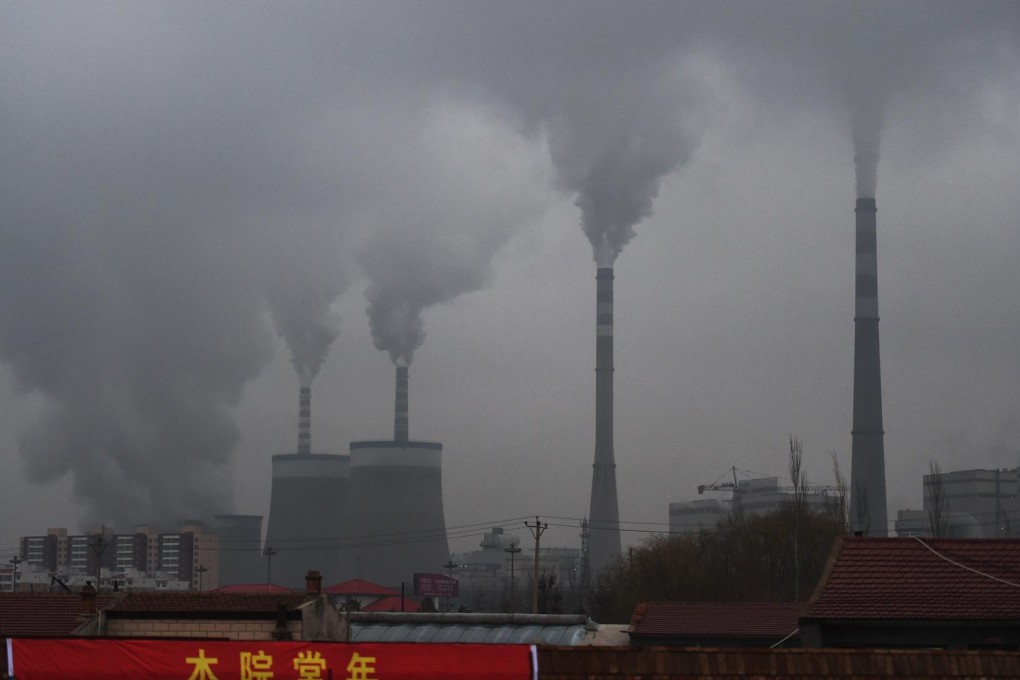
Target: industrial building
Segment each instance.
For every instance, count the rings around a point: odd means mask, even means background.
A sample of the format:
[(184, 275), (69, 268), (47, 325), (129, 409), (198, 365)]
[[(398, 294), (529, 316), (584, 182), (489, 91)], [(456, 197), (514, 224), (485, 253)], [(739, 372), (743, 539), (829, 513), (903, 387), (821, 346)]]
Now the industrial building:
[[(725, 499), (712, 498), (669, 503), (669, 525), (671, 534), (696, 533), (714, 528), (728, 517), (733, 510), (739, 508), (742, 512), (754, 515), (763, 515), (779, 511), (784, 505), (792, 502), (794, 496), (791, 488), (782, 486), (778, 477), (757, 478), (720, 485), (733, 492), (731, 498)], [(829, 487), (810, 486), (804, 495), (804, 501), (808, 509), (817, 512), (830, 512), (838, 501)]]
[[(945, 538), (1012, 538), (1020, 536), (1020, 468), (1007, 469), (975, 469), (946, 472), (940, 474), (946, 521)], [(932, 491), (936, 476), (927, 474), (922, 477), (923, 493), (923, 510), (900, 510), (895, 525), (898, 536), (932, 536), (931, 519), (933, 510)]]

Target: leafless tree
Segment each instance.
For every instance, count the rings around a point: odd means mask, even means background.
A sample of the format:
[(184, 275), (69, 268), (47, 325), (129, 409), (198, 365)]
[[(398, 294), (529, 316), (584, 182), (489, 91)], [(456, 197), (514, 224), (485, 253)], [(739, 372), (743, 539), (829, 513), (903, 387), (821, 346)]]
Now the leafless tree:
[(849, 507), (848, 484), (841, 471), (837, 455), (835, 450), (831, 450), (830, 454), (835, 482), (836, 491), (836, 495), (830, 499), (830, 510), (834, 524), (842, 529), (843, 534), (849, 530)]
[(855, 510), (853, 519), (856, 532), (859, 531), (866, 537), (870, 532), (870, 517), (867, 490), (862, 481), (858, 480), (855, 486)]
[(931, 536), (938, 538), (944, 537), (947, 533), (948, 519), (943, 473), (940, 464), (936, 461), (929, 461), (929, 475), (925, 475), (925, 496)]
[(806, 503), (806, 495), (807, 481), (806, 474), (803, 470), (803, 446), (801, 440), (791, 434), (789, 441), (789, 470), (791, 482), (793, 486), (793, 497), (791, 502), (792, 518), (792, 539), (794, 559), (794, 601), (800, 601), (800, 578), (801, 574), (800, 563), (800, 531)]

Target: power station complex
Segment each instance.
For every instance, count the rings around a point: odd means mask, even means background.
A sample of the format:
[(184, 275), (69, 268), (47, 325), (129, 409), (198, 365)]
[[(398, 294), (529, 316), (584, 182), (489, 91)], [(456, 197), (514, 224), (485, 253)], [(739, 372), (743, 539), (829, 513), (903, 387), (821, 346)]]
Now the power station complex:
[(400, 365), (396, 370), (396, 392), (394, 416), (394, 436), (392, 440), (351, 442), (349, 455), (311, 453), (309, 388), (300, 389), (298, 453), (273, 455), (272, 498), (264, 552), (275, 583), (298, 587), (309, 569), (319, 569), (327, 583), (363, 577), (387, 585), (411, 584), (414, 572), (435, 573), (449, 558), (442, 490), (442, 443), (409, 440), (408, 366)]

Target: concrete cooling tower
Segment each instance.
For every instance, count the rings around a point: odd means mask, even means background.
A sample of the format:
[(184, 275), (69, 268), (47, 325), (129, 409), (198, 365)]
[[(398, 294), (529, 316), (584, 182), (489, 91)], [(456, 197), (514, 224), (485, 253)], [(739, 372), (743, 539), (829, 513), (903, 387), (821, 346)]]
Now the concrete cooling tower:
[(442, 493), (442, 443), (411, 441), (408, 436), (407, 413), (407, 368), (400, 365), (397, 369), (394, 439), (390, 441), (357, 441), (350, 444), (350, 501), (346, 534), (349, 538), (345, 561), (351, 578), (359, 577), (385, 585), (397, 586), (404, 581), (410, 588), (413, 573), (438, 571), (449, 557)]
[(880, 360), (877, 269), (877, 248), (876, 203), (874, 198), (858, 198), (856, 204), (856, 247), (855, 326), (852, 444), (850, 504), (850, 518), (853, 529), (872, 536), (886, 536), (888, 532)]
[(289, 587), (303, 587), (305, 574), (310, 570), (319, 570), (327, 583), (337, 581), (342, 569), (338, 546), (344, 533), (343, 520), (347, 507), (351, 459), (345, 455), (311, 453), (310, 420), (310, 390), (302, 387), (299, 399), (299, 442), (297, 454), (281, 454), (272, 456), (272, 487), (270, 512), (262, 566), (264, 570), (257, 583), (271, 579), (273, 583)]
[(261, 569), (262, 527), (263, 517), (259, 515), (235, 515), (215, 515), (214, 520), (214, 533), (218, 536), (219, 554), (219, 586), (249, 583), (258, 583), (264, 579), (265, 574)]

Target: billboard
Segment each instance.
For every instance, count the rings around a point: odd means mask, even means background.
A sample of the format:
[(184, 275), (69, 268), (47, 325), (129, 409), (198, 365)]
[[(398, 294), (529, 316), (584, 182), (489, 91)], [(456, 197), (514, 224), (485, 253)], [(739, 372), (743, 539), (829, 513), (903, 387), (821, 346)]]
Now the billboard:
[(428, 573), (414, 573), (413, 578), (414, 595), (428, 597), (455, 597), (459, 596), (459, 581), (451, 577), (442, 574)]

